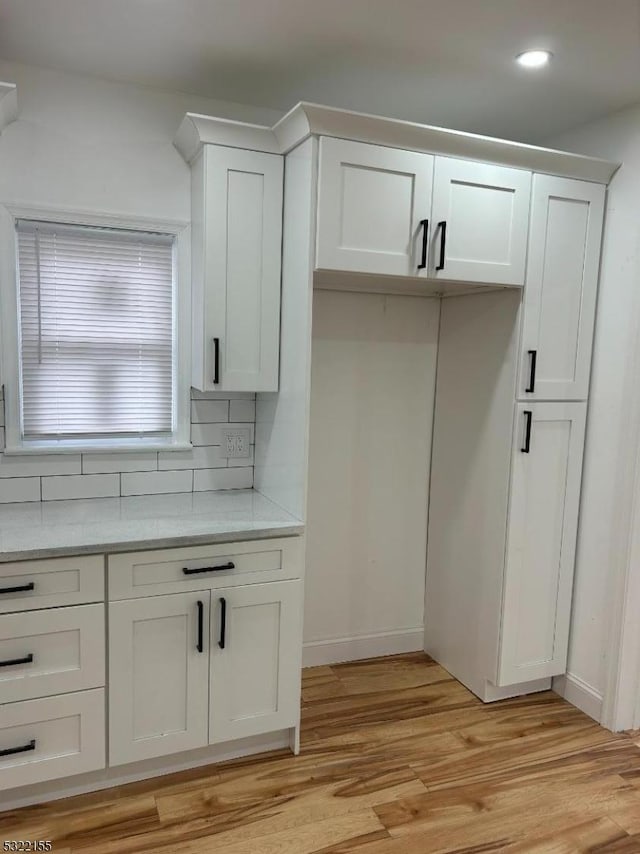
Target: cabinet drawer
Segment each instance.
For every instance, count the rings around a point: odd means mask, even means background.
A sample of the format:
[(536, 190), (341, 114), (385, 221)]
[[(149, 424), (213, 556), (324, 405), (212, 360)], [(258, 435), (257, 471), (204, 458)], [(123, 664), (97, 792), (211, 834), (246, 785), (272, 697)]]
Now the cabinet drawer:
[(3, 703), (25, 700), (104, 686), (105, 658), (104, 604), (68, 607), (0, 616), (0, 699)]
[(105, 706), (103, 688), (90, 691), (16, 703), (0, 706), (0, 790), (11, 789), (44, 781), (105, 768)]
[(159, 550), (110, 556), (108, 562), (109, 600), (114, 600), (194, 590), (199, 590), (297, 578), (302, 574), (302, 538), (286, 538), (188, 548)]
[(0, 564), (0, 613), (38, 609), (104, 601), (104, 558), (100, 555), (16, 562)]

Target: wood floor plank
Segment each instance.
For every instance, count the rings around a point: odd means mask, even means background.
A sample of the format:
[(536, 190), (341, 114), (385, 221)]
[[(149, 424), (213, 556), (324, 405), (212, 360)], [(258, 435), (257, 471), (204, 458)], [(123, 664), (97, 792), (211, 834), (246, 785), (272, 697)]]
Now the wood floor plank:
[(308, 668), (305, 672), (302, 687), (302, 700), (303, 706), (311, 702), (321, 701), (335, 696), (339, 696), (345, 694), (345, 687), (343, 682), (335, 673), (330, 666)]
[(161, 797), (156, 798), (160, 819), (163, 825), (179, 823), (198, 817), (209, 817), (211, 832), (235, 831), (236, 839), (249, 839), (364, 810), (391, 799), (414, 796), (425, 792), (425, 786), (405, 767), (396, 771), (369, 775), (363, 778), (326, 784), (311, 778), (297, 786), (254, 786), (243, 779), (204, 790), (196, 795)]
[[(324, 848), (348, 843), (352, 840), (384, 830), (372, 809), (356, 812), (262, 836), (238, 840), (224, 833), (209, 838), (205, 841), (200, 840), (192, 842), (174, 844), (156, 848), (157, 854), (201, 854), (201, 852), (216, 852), (216, 854), (314, 854)], [(97, 849), (85, 852), (87, 854), (114, 854)]]
[(55, 801), (47, 815), (35, 817), (27, 809), (23, 818), (19, 812), (13, 814), (13, 820), (0, 823), (0, 838), (54, 840), (56, 844), (55, 852), (61, 846), (71, 847), (97, 840), (119, 840), (158, 830), (161, 826), (158, 815), (155, 798), (150, 795), (115, 800), (101, 805), (94, 802), (88, 807), (71, 808), (67, 805), (55, 810)]
[(485, 705), (422, 653), (383, 659), (312, 668), (303, 673), (302, 750), (296, 758), (286, 751), (219, 764), (0, 815), (0, 839), (53, 839), (56, 854), (372, 854), (481, 854), (485, 852), (552, 854), (640, 852), (640, 735), (609, 733), (551, 691)]
[(568, 828), (619, 811), (640, 812), (640, 793), (620, 778), (614, 775), (594, 781), (582, 781), (567, 785), (566, 781), (507, 783), (481, 783), (440, 790), (375, 808), (376, 813), (392, 837), (410, 836), (418, 833), (429, 835), (429, 851), (452, 852), (478, 846), (501, 846), (504, 851), (510, 846), (545, 836), (559, 836)]

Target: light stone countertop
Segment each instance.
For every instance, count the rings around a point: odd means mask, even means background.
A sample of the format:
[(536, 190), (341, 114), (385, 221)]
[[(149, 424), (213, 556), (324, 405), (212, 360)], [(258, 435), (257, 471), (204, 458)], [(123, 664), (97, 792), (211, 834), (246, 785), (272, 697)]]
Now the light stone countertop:
[(0, 505), (0, 562), (92, 553), (106, 553), (299, 535), (305, 531), (302, 522), (254, 490), (233, 490), (219, 492), (158, 495), (118, 498), (84, 499), (32, 503)]

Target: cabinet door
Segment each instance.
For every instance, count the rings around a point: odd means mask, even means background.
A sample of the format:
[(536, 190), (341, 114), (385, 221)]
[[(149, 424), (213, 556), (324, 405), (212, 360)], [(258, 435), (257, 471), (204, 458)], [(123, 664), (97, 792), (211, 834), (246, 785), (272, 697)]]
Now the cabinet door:
[(523, 170), (445, 157), (435, 157), (432, 220), (432, 275), (439, 279), (521, 286), (524, 282), (531, 184), (531, 173)]
[(586, 410), (586, 403), (534, 403), (517, 405), (513, 455), (504, 590), (498, 685), (508, 685), (557, 675), (565, 672), (568, 640)]
[(317, 268), (405, 276), (427, 275), (426, 264), (421, 270), (424, 227), (420, 221), (429, 219), (431, 204), (433, 159), (431, 155), (334, 138), (322, 137), (320, 145), (319, 188), (317, 238)]
[(525, 295), (525, 305), (519, 390), (522, 398), (557, 400), (587, 399), (596, 301), (605, 188), (598, 184), (537, 174), (534, 178), (531, 226)]
[(301, 635), (302, 585), (300, 580), (234, 588), (212, 596), (212, 608), (210, 715), (210, 742), (215, 743), (293, 727), (299, 719), (301, 664)]
[(206, 591), (153, 597), (112, 603), (109, 607), (109, 703), (110, 765), (118, 765), (205, 746), (208, 739), (208, 690), (209, 658), (208, 639), (210, 592)]
[(209, 145), (204, 150), (204, 299), (205, 309), (194, 299), (194, 323), (204, 323), (202, 390), (237, 391), (276, 391), (278, 387), (283, 186), (283, 158), (277, 155)]

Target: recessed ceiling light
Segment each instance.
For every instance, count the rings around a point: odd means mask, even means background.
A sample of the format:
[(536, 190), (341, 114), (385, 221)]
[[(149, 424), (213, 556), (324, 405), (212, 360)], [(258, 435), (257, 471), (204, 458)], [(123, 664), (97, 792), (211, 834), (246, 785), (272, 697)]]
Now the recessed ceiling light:
[(539, 68), (548, 64), (552, 57), (551, 51), (536, 49), (534, 50), (528, 50), (516, 56), (516, 61), (525, 68)]

